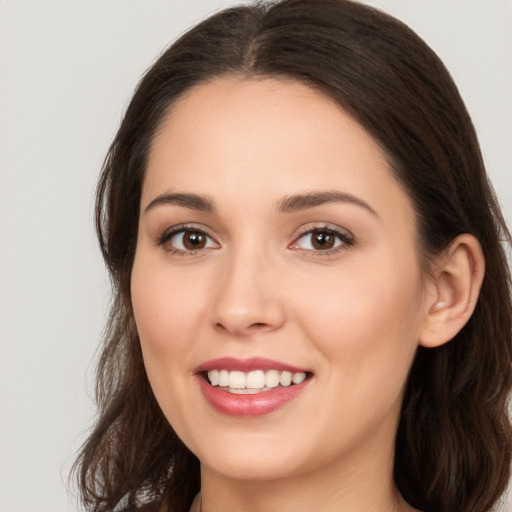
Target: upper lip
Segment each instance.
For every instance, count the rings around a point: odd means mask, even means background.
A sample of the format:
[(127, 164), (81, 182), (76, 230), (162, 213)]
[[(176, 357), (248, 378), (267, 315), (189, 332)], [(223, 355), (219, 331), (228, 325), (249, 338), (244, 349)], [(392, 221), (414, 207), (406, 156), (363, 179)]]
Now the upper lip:
[(212, 370), (223, 370), (248, 372), (258, 370), (269, 370), (288, 371), (294, 373), (307, 372), (309, 370), (282, 362), (261, 357), (253, 357), (245, 359), (239, 359), (231, 357), (223, 357), (206, 361), (198, 366), (195, 371), (199, 373)]

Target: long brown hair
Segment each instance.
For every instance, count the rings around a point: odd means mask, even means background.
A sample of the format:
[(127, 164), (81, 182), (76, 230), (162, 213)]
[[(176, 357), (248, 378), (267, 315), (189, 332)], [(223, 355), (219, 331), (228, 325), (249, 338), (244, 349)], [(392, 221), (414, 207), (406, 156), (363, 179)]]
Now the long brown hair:
[(510, 236), (487, 178), (473, 125), (450, 75), (433, 51), (404, 24), (372, 8), (347, 0), (285, 0), (280, 2), (233, 8), (218, 13), (191, 29), (171, 46), (148, 71), (139, 84), (105, 160), (97, 191), (96, 220), (101, 249), (111, 274), (114, 296), (97, 375), (98, 420), (78, 459), (75, 467), (85, 508), (99, 512), (113, 509), (124, 496), (129, 503), (153, 499), (179, 512), (186, 511), (200, 486), (198, 460), (180, 441), (158, 407), (145, 373), (130, 300), (130, 277), (136, 244), (140, 197), (148, 153), (157, 128), (173, 104), (192, 87), (220, 76), (262, 77), (286, 77), (306, 84), (335, 100), (364, 126), (387, 152), (395, 174), (414, 202), (418, 221), (418, 233), (425, 265), (460, 233), (471, 233), (479, 239), (486, 259), (486, 273), (477, 307), (470, 321), (451, 342), (435, 349), (419, 348), (408, 380), (396, 441), (394, 476), (400, 493), (413, 506), (426, 512), (483, 512), (491, 510), (508, 483), (512, 436), (507, 410), (507, 396), (512, 383), (511, 361), (512, 327), (511, 282), (503, 244)]

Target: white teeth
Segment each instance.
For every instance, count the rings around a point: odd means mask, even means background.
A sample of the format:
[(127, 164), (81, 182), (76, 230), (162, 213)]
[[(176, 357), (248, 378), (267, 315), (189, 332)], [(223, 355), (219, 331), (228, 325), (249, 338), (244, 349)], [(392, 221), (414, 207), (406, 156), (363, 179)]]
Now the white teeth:
[(268, 370), (265, 375), (266, 379), (266, 386), (270, 388), (273, 388), (278, 386), (280, 382), (279, 381), (280, 376), (278, 371), (276, 370)]
[(219, 372), (219, 376), (218, 385), (222, 387), (229, 386), (229, 372), (226, 370), (220, 370)]
[(208, 377), (210, 381), (213, 386), (217, 386), (219, 381), (219, 371), (217, 370), (213, 370), (209, 372), (208, 373)]
[(242, 389), (246, 388), (246, 375), (244, 372), (238, 371), (232, 371), (230, 372), (229, 373), (229, 382), (228, 387), (238, 389)]
[(253, 389), (265, 388), (265, 373), (261, 370), (257, 370), (248, 373), (246, 380), (246, 388)]
[(247, 373), (240, 371), (216, 370), (210, 370), (208, 373), (208, 379), (212, 386), (216, 386), (228, 388), (228, 391), (235, 393), (250, 394), (262, 391), (267, 391), (278, 386), (287, 387), (293, 384), (299, 384), (306, 379), (306, 372), (298, 372), (294, 373), (287, 371), (270, 370), (266, 371), (260, 370), (255, 370)]
[(293, 373), (292, 378), (292, 382), (295, 384), (299, 384), (305, 380), (306, 376), (306, 374), (302, 372), (298, 373)]
[(287, 371), (283, 371), (280, 376), (280, 382), (281, 386), (286, 386), (284, 387), (291, 385), (292, 381), (292, 373)]

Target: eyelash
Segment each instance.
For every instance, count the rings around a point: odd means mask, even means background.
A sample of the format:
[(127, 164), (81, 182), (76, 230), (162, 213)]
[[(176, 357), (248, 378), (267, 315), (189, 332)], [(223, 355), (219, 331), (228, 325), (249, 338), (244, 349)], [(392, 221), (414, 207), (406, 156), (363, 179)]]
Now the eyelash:
[(323, 250), (319, 250), (303, 249), (297, 246), (294, 250), (300, 250), (306, 252), (312, 256), (326, 256), (338, 253), (340, 251), (345, 250), (355, 244), (354, 236), (347, 231), (346, 231), (335, 228), (328, 225), (321, 225), (323, 226), (308, 227), (304, 228), (295, 239), (290, 246), (291, 247), (296, 246), (299, 240), (303, 239), (307, 235), (312, 235), (315, 233), (325, 233), (334, 237), (339, 240), (339, 244), (332, 248)]
[[(289, 246), (289, 248), (302, 251), (314, 256), (324, 256), (331, 255), (348, 248), (354, 245), (355, 241), (353, 236), (348, 232), (337, 229), (327, 225), (304, 228)], [(207, 241), (213, 241), (212, 237), (203, 230), (191, 225), (181, 225), (166, 231), (156, 239), (156, 244), (163, 247), (169, 253), (181, 256), (198, 256), (206, 249), (210, 249), (214, 247), (204, 247), (194, 250), (185, 250), (174, 247), (171, 245), (165, 246), (173, 237), (181, 233), (184, 235), (188, 232), (206, 237)], [(313, 235), (315, 233), (325, 233), (334, 237), (339, 243), (330, 249), (320, 250), (304, 249), (298, 246), (298, 241), (309, 235)], [(213, 243), (219, 247), (217, 243)]]
[(212, 247), (207, 247), (194, 250), (185, 250), (174, 247), (171, 245), (166, 246), (167, 243), (175, 236), (181, 233), (184, 235), (187, 233), (193, 233), (204, 236), (208, 240), (213, 240), (211, 236), (203, 230), (191, 225), (180, 225), (182, 226), (177, 226), (165, 232), (156, 239), (157, 245), (162, 246), (168, 253), (181, 256), (199, 256), (200, 252), (205, 249), (209, 249)]

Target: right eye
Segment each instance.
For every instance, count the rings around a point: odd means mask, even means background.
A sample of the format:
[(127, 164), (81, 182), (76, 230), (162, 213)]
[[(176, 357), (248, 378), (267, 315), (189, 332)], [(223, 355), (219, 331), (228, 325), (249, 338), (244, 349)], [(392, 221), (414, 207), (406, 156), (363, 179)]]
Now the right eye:
[(218, 244), (213, 241), (211, 237), (201, 230), (189, 228), (180, 228), (179, 230), (175, 230), (165, 233), (159, 242), (162, 245), (170, 252), (185, 255), (206, 249), (213, 248), (217, 248)]

